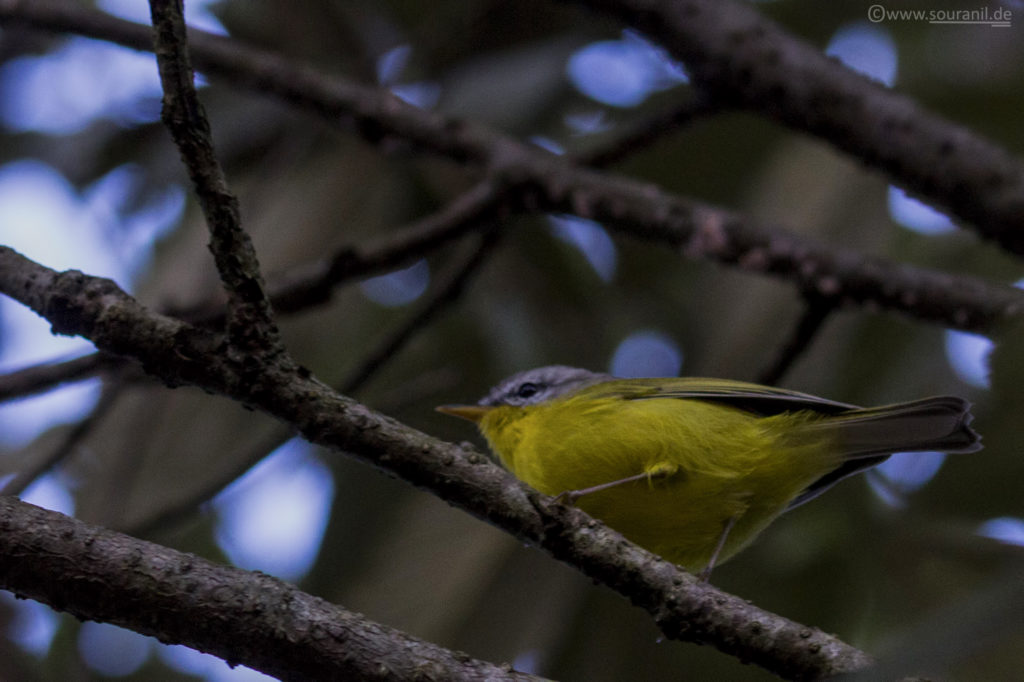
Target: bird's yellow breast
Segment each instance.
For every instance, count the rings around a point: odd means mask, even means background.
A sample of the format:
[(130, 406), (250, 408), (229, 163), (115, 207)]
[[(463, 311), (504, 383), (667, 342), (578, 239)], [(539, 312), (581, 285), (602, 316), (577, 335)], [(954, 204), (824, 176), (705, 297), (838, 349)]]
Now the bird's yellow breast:
[(493, 450), (516, 476), (541, 492), (552, 495), (591, 487), (645, 473), (675, 472), (617, 486), (581, 497), (578, 506), (643, 546), (693, 571), (705, 567), (728, 520), (737, 519), (718, 562), (737, 552), (786, 508), (787, 504), (811, 483), (838, 465), (840, 459), (827, 442), (787, 438), (797, 423), (813, 417), (805, 411), (762, 418), (738, 409), (702, 400), (671, 398), (626, 399), (615, 396), (589, 396), (585, 393), (528, 407), (499, 406), (488, 412), (479, 425)]

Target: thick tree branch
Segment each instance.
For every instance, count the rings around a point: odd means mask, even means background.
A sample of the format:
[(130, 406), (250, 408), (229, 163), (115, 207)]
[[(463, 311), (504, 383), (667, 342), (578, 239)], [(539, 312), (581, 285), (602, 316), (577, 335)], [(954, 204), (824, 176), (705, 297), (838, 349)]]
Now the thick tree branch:
[(186, 44), (186, 31), (181, 0), (151, 0), (150, 5), (153, 24), (154, 48), (164, 93), (162, 116), (188, 170), (205, 217), (211, 237), (209, 246), (228, 295), (228, 314), (227, 327), (229, 343), (243, 353), (280, 352), (281, 344), (272, 318), (270, 304), (265, 292), (255, 251), (248, 234), (242, 229), (238, 201), (230, 191), (214, 149), (209, 123), (194, 86), (194, 77)]
[(84, 335), (104, 350), (138, 358), (148, 370), (170, 384), (186, 382), (229, 397), (281, 419), (313, 443), (351, 454), (415, 485), (430, 490), (449, 502), (574, 566), (593, 579), (606, 584), (648, 611), (667, 637), (705, 643), (791, 679), (815, 679), (865, 668), (871, 663), (867, 655), (829, 635), (759, 609), (742, 600), (719, 591), (633, 544), (576, 508), (568, 508), (529, 488), (482, 455), (420, 433), (333, 391), (290, 362), (267, 363), (258, 375), (238, 373), (237, 364), (223, 359), (211, 334), (147, 311), (112, 282), (73, 271), (56, 273), (5, 247), (0, 247), (0, 291), (47, 317), (59, 333)]
[(719, 100), (748, 108), (797, 130), (817, 135), (843, 151), (883, 171), (906, 190), (969, 221), (977, 231), (1015, 253), (1024, 255), (1024, 162), (973, 132), (923, 109), (911, 99), (849, 69), (760, 15), (752, 6), (732, 0), (572, 0), (611, 13), (647, 33), (685, 63), (693, 80)]
[[(232, 84), (272, 94), (336, 121), (353, 120), (363, 135), (374, 141), (386, 137), (400, 138), (458, 161), (480, 163), (507, 187), (526, 193), (528, 210), (566, 212), (606, 222), (625, 234), (652, 239), (680, 248), (687, 256), (711, 259), (757, 273), (783, 277), (804, 290), (834, 297), (843, 305), (857, 304), (887, 309), (959, 329), (986, 332), (1024, 310), (1024, 293), (1011, 287), (995, 286), (975, 278), (943, 274), (833, 249), (776, 227), (765, 227), (726, 210), (664, 193), (654, 186), (611, 174), (588, 171), (549, 153), (473, 123), (452, 119), (408, 105), (386, 91), (369, 88), (292, 63), (276, 56), (220, 37), (192, 30), (191, 44), (195, 61), (202, 70), (228, 78)], [(146, 28), (76, 6), (54, 6), (47, 3), (0, 3), (0, 22), (25, 23), (40, 28), (78, 33), (147, 50)], [(934, 125), (959, 138), (975, 140), (964, 130), (936, 118)], [(982, 159), (989, 143), (969, 143)]]
[(466, 656), (410, 636), (312, 596), (272, 576), (225, 566), (98, 527), (7, 497), (0, 497), (0, 587), (79, 617), (123, 626), (167, 642), (179, 643), (216, 655), (233, 664), (241, 663), (283, 680), (534, 680), (538, 678)]

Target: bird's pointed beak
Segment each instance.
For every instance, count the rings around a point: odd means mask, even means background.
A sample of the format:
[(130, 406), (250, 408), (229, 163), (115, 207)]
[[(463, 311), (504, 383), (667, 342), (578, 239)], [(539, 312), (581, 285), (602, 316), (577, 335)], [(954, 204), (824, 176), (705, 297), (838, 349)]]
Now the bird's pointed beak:
[(436, 411), (446, 414), (458, 417), (477, 423), (494, 407), (489, 406), (471, 405), (443, 405), (435, 408)]

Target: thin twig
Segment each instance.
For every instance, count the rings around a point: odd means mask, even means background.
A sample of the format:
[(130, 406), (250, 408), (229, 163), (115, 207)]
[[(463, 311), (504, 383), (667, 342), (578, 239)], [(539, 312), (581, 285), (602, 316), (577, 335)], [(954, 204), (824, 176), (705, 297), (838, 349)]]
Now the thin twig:
[(477, 272), (497, 242), (499, 233), (495, 228), (482, 234), (479, 243), (465, 262), (460, 263), (441, 276), (435, 289), (419, 306), (416, 312), (400, 327), (380, 341), (367, 356), (340, 385), (339, 391), (350, 396), (358, 391), (365, 383), (387, 360), (395, 355), (419, 329), (427, 325), (431, 319), (435, 317), (440, 310), (460, 296), (470, 278)]
[(597, 168), (604, 168), (612, 165), (651, 146), (668, 134), (675, 132), (695, 121), (721, 111), (722, 106), (699, 90), (694, 90), (690, 98), (676, 107), (633, 125), (610, 141), (573, 156), (574, 160), (582, 165)]
[(47, 473), (73, 454), (80, 443), (91, 434), (94, 430), (110, 412), (121, 394), (125, 384), (117, 378), (112, 378), (105, 382), (99, 398), (88, 416), (76, 424), (50, 453), (31, 465), (21, 470), (0, 489), (0, 496), (7, 495), (15, 496), (19, 495), (41, 476)]
[(181, 0), (150, 0), (153, 25), (154, 47), (164, 94), (162, 116), (187, 168), (204, 214), (211, 237), (209, 245), (222, 281), (228, 294), (228, 338), (232, 345), (244, 350), (270, 352), (280, 350), (280, 342), (272, 318), (270, 304), (265, 292), (255, 251), (248, 234), (242, 229), (238, 199), (229, 191), (223, 171), (215, 154), (210, 127), (194, 86), (194, 76), (186, 44), (186, 31)]
[(106, 368), (120, 365), (124, 362), (123, 358), (100, 353), (91, 354), (61, 361), (50, 361), (16, 370), (0, 376), (0, 402), (23, 398), (49, 391), (65, 383), (80, 381), (91, 377)]
[[(270, 277), (269, 293), (274, 310), (280, 314), (293, 313), (328, 302), (334, 289), (343, 283), (402, 267), (497, 218), (501, 208), (513, 202), (508, 191), (500, 189), (492, 180), (482, 180), (458, 196), (438, 211), (397, 229), (386, 237), (365, 245), (346, 245), (327, 257), (295, 266)], [(219, 304), (201, 304), (172, 312), (177, 316), (197, 324), (210, 324), (222, 314)]]
[(668, 194), (650, 185), (583, 168), (564, 167), (554, 161), (544, 164), (533, 158), (517, 171), (537, 177), (527, 198), (528, 205), (596, 220), (621, 234), (665, 244), (679, 250), (685, 257), (712, 260), (752, 273), (782, 278), (800, 289), (835, 299), (842, 307), (856, 305), (882, 308), (961, 330), (991, 333), (1001, 324), (1024, 313), (1024, 292), (1008, 285), (993, 284), (979, 278), (928, 270), (826, 246), (816, 240), (721, 209)]
[(830, 315), (837, 307), (837, 301), (813, 294), (804, 295), (804, 310), (790, 337), (779, 352), (773, 363), (765, 368), (758, 376), (758, 383), (769, 385), (776, 385), (789, 370), (800, 356), (806, 351)]

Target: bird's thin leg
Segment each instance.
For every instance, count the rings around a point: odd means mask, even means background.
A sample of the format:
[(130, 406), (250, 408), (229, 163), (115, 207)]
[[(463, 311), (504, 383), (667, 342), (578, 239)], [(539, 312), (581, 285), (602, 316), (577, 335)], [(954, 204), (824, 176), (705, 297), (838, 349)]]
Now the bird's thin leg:
[(577, 490), (564, 491), (556, 496), (555, 500), (559, 503), (572, 505), (583, 496), (611, 488), (623, 484), (646, 479), (664, 478), (676, 472), (678, 468), (674, 465), (658, 465), (660, 466), (651, 470), (613, 481)]
[(728, 519), (723, 526), (722, 532), (707, 565), (701, 572), (698, 577), (700, 582), (707, 582), (720, 554), (723, 549), (728, 536), (740, 516), (733, 516)]

